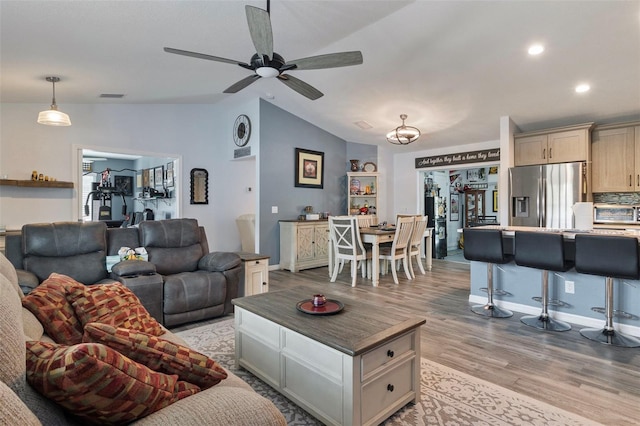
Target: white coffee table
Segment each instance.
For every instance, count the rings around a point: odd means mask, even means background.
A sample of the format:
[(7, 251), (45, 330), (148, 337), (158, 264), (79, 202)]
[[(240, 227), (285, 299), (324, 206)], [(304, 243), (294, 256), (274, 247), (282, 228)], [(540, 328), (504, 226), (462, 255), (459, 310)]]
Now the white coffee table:
[(345, 308), (336, 315), (320, 316), (306, 314), (296, 310), (296, 303), (312, 296), (307, 289), (295, 288), (232, 300), (235, 307), (236, 361), (239, 366), (247, 369), (325, 424), (334, 425), (377, 425), (407, 403), (420, 399), (420, 339), (419, 328), (426, 320), (381, 311), (376, 307), (365, 302), (325, 293), (326, 298), (340, 300)]

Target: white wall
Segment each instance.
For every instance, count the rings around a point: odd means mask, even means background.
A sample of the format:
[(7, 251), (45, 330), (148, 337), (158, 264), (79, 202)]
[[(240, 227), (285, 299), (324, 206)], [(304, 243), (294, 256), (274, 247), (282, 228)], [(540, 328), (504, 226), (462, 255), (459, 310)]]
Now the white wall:
[[(240, 248), (240, 241), (235, 222), (236, 215), (255, 211), (257, 191), (248, 194), (243, 191), (248, 187), (256, 188), (255, 160), (233, 161), (232, 127), (236, 116), (241, 113), (249, 115), (254, 125), (250, 143), (255, 145), (256, 154), (259, 146), (258, 111), (258, 99), (243, 103), (226, 102), (216, 105), (134, 105), (94, 104), (82, 105), (66, 104), (60, 108), (70, 115), (73, 125), (69, 127), (42, 126), (36, 123), (37, 113), (44, 108), (42, 104), (2, 104), (0, 111), (0, 175), (7, 175), (11, 179), (29, 179), (33, 169), (63, 181), (74, 181), (73, 145), (77, 145), (134, 150), (138, 149), (144, 152), (181, 155), (183, 162), (178, 181), (182, 183), (181, 216), (195, 218), (206, 228), (211, 250), (236, 250)], [(7, 229), (18, 229), (25, 223), (78, 220), (77, 206), (78, 186), (73, 189), (57, 189), (0, 187), (0, 224), (6, 225)], [(195, 167), (208, 169), (209, 173), (209, 205), (189, 205), (189, 172)]]

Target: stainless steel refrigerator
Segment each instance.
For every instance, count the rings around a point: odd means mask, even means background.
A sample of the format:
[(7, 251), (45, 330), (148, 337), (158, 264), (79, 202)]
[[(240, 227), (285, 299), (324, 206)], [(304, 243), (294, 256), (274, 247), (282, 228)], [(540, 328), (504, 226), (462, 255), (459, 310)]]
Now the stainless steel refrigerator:
[(509, 185), (510, 203), (509, 207), (510, 225), (517, 226), (545, 227), (549, 228), (570, 229), (575, 227), (573, 216), (572, 207), (575, 203), (586, 201), (587, 190), (586, 183), (586, 163), (582, 162), (513, 167), (509, 169)]

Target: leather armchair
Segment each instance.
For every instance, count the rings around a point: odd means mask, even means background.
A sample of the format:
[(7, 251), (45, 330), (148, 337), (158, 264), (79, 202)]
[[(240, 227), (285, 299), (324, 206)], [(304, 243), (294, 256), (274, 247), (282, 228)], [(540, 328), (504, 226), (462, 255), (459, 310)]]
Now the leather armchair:
[(241, 259), (236, 253), (220, 252), (209, 253), (206, 235), (195, 219), (171, 219), (159, 221), (145, 221), (139, 224), (140, 243), (146, 250), (149, 256), (148, 260), (156, 266), (157, 272), (163, 276), (164, 284), (163, 309), (164, 325), (168, 327), (224, 315), (233, 312), (232, 299), (237, 297), (241, 270)]
[(102, 222), (59, 222), (53, 223), (28, 224), (23, 226), (21, 236), (21, 244), (22, 270), (19, 275), (21, 287), (26, 294), (47, 278), (54, 272), (66, 275), (84, 284), (93, 284), (112, 280), (107, 280), (108, 275), (105, 266), (107, 244), (106, 239), (106, 225)]

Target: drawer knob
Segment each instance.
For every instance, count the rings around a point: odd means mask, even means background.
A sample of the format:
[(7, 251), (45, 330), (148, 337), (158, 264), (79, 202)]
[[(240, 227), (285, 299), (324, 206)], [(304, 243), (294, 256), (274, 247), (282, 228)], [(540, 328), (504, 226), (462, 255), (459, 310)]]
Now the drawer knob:
[(395, 357), (394, 356), (394, 351), (392, 350), (388, 350), (387, 352), (387, 356), (391, 358)]
[(387, 390), (390, 392), (393, 392), (394, 390), (394, 386), (392, 384), (388, 384), (387, 386)]

